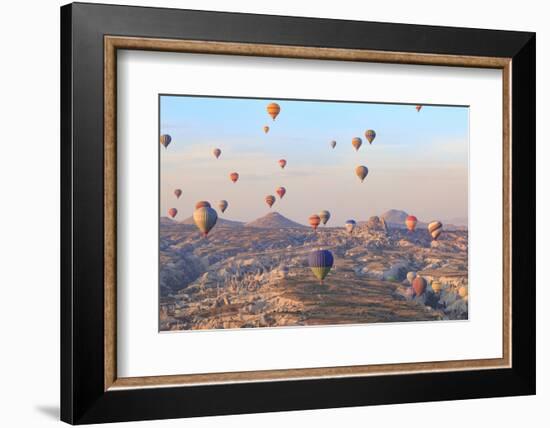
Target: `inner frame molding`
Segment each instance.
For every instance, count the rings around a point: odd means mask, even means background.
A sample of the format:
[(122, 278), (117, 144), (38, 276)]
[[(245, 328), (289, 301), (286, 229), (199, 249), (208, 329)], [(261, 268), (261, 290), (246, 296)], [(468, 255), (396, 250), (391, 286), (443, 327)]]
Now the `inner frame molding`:
[[(511, 350), (512, 331), (511, 304), (511, 280), (512, 276), (511, 257), (512, 217), (511, 192), (512, 180), (511, 157), (511, 94), (512, 58), (427, 54), (365, 50), (243, 43), (109, 36), (104, 36), (104, 390), (181, 386), (229, 383), (237, 383), (325, 378), (354, 377), (433, 372), (510, 368), (512, 359)], [(502, 124), (503, 164), (503, 312), (502, 329), (503, 341), (502, 358), (352, 366), (217, 373), (119, 378), (117, 374), (117, 260), (117, 131), (117, 53), (118, 49), (225, 55), (250, 56), (363, 62), (502, 69), (503, 95)]]

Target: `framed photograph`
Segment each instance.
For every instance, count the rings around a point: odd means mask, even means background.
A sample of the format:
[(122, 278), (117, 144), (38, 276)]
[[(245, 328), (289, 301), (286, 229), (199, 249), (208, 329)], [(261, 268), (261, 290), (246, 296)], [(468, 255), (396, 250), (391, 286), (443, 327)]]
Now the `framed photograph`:
[(531, 33), (76, 3), (61, 8), (62, 152), (61, 414), (64, 421), (75, 424), (535, 394), (535, 35)]

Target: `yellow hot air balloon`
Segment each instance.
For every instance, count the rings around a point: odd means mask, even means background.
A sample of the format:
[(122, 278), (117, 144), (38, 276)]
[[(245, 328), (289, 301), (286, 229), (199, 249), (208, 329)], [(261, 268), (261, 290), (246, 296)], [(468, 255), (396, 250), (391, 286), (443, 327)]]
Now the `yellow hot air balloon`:
[(205, 239), (209, 232), (215, 225), (217, 221), (217, 214), (215, 210), (207, 206), (196, 209), (193, 214), (193, 219), (197, 227), (201, 232)]
[(368, 173), (369, 172), (367, 167), (362, 165), (356, 167), (355, 172), (358, 178), (363, 182), (366, 177), (367, 177)]
[(268, 114), (272, 117), (273, 120), (275, 120), (278, 115), (279, 114), (281, 109), (279, 105), (277, 103), (271, 102), (273, 103), (268, 104), (267, 109)]
[(434, 240), (438, 240), (437, 239), (440, 235), (442, 231), (442, 223), (439, 221), (434, 221), (428, 224), (428, 230), (433, 239)]
[(352, 145), (356, 151), (358, 151), (362, 144), (362, 142), (361, 138), (357, 137), (354, 137), (352, 140)]
[(432, 289), (434, 293), (438, 293), (441, 291), (442, 287), (442, 286), (441, 282), (437, 281), (432, 281), (431, 286)]

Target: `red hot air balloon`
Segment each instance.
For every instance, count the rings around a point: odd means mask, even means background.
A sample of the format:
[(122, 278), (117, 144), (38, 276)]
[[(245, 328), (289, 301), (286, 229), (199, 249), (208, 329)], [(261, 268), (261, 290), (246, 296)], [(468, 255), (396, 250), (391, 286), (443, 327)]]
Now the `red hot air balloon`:
[(417, 223), (417, 219), (415, 216), (411, 215), (409, 215), (406, 219), (405, 223), (408, 230), (410, 231), (414, 231)]
[(268, 104), (267, 109), (268, 114), (272, 117), (272, 118), (274, 121), (280, 112), (280, 106), (276, 103), (273, 102), (273, 103)]
[(218, 148), (216, 148), (212, 150), (213, 155), (218, 159), (221, 154), (221, 150)]
[(176, 217), (178, 211), (177, 210), (176, 208), (171, 208), (168, 210), (168, 214), (171, 218), (175, 218), (175, 215)]
[(174, 192), (175, 196), (179, 199), (182, 194), (182, 190), (180, 189), (175, 189)]
[(416, 108), (417, 113), (418, 112), (422, 109), (422, 105), (417, 105)]
[(283, 198), (286, 193), (286, 189), (283, 187), (278, 187), (276, 190), (276, 192), (280, 198), (281, 199)]
[(211, 206), (211, 204), (207, 201), (198, 201), (195, 205), (195, 209), (200, 209), (198, 208), (206, 207), (210, 208)]
[(427, 287), (427, 282), (423, 277), (419, 276), (418, 276), (413, 280), (412, 285), (412, 287), (414, 290), (416, 296), (421, 296), (425, 291)]
[(278, 163), (282, 170), (283, 169), (284, 169), (287, 163), (288, 162), (284, 159), (280, 159), (278, 162)]
[(233, 172), (229, 174), (229, 176), (230, 180), (234, 183), (236, 183), (239, 178), (239, 174), (237, 172)]
[(320, 217), (316, 214), (312, 214), (308, 219), (308, 221), (311, 227), (316, 231), (316, 230), (319, 225), (321, 221)]
[(265, 197), (265, 201), (267, 205), (271, 208), (274, 203), (275, 203), (276, 199), (273, 195), (268, 195)]

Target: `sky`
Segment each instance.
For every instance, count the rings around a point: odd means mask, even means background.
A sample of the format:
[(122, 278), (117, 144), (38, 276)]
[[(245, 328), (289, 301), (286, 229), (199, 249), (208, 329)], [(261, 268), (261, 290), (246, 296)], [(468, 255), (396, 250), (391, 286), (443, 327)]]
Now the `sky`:
[[(222, 218), (249, 222), (274, 210), (293, 220), (305, 224), (310, 215), (325, 209), (330, 211), (332, 217), (327, 226), (340, 226), (348, 219), (362, 221), (391, 209), (398, 209), (417, 216), (420, 221), (440, 220), (449, 223), (466, 223), (468, 213), (468, 128), (469, 108), (459, 106), (424, 106), (419, 113), (412, 105), (291, 100), (160, 95), (160, 134), (170, 134), (172, 141), (167, 149), (159, 145), (160, 159), (160, 215), (164, 217), (169, 208), (177, 208), (179, 221), (191, 216), (197, 200), (209, 200), (214, 208), (217, 201), (224, 199), (230, 204)], [(264, 200), (267, 194), (276, 196), (275, 188), (284, 186), (287, 192), (282, 200), (278, 198), (270, 210)], [(277, 102), (282, 109), (274, 122), (267, 113), (266, 107), (270, 102)], [(355, 167), (365, 165), (370, 172), (362, 184), (355, 174)], [(375, 129), (377, 136), (370, 146), (364, 135), (367, 129)], [(352, 138), (358, 136), (364, 141), (357, 153), (351, 145)], [(241, 176), (236, 184), (230, 181), (229, 174), (235, 171)], [(212, 153), (213, 148), (221, 148), (222, 154), (217, 160)], [(184, 193), (178, 200), (172, 192), (179, 187)], [(288, 161), (284, 170), (278, 166), (279, 158)], [(334, 150), (329, 145), (331, 139), (338, 142)], [(271, 127), (267, 135), (263, 130), (264, 124)]]

